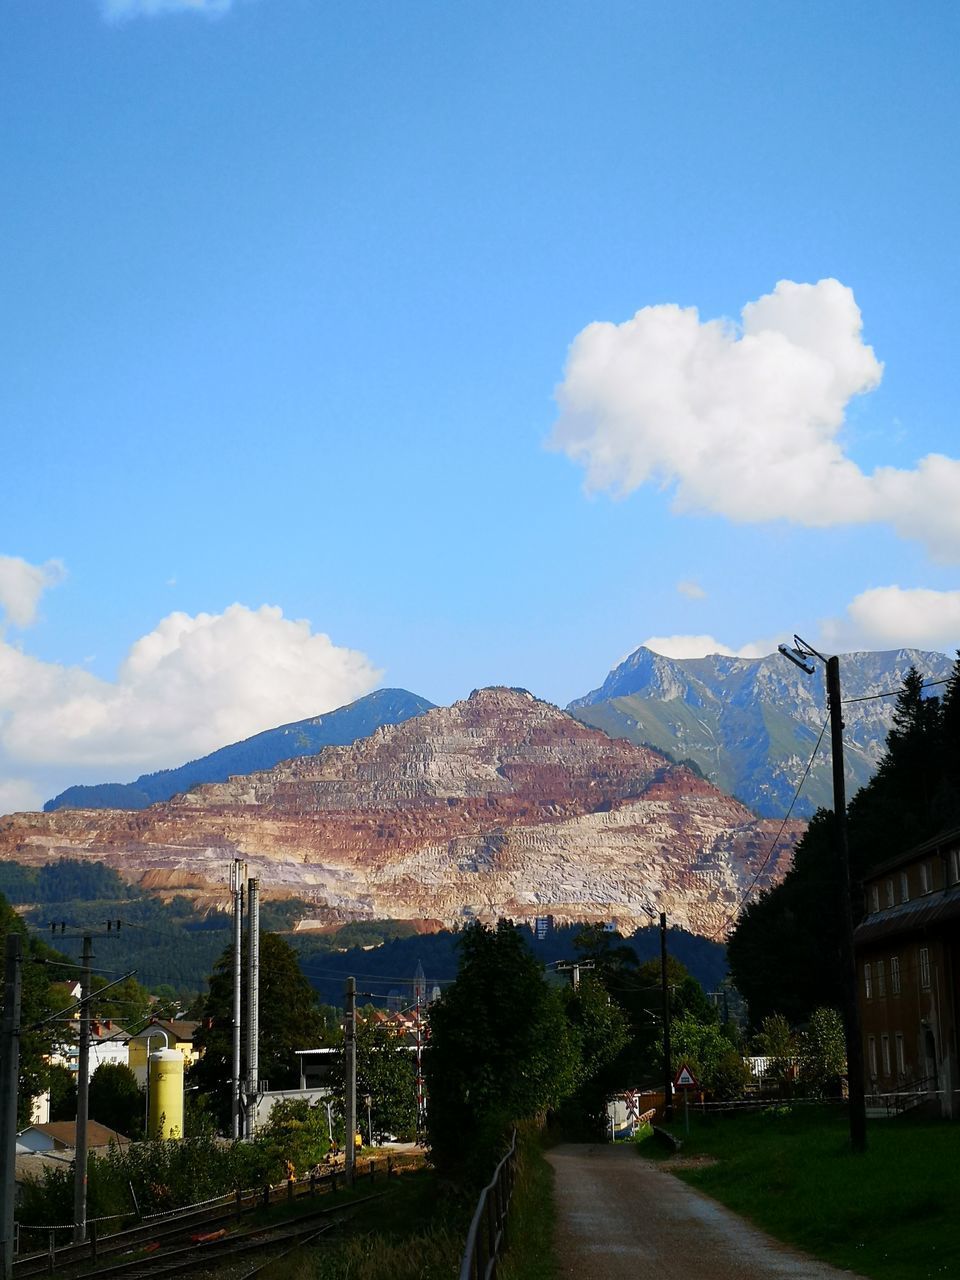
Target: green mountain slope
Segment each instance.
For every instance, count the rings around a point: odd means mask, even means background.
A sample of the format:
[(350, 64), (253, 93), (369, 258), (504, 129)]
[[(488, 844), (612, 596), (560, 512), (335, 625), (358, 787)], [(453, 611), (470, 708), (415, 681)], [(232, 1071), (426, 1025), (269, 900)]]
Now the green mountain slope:
[[(676, 759), (694, 762), (706, 777), (765, 817), (780, 817), (786, 812), (827, 717), (823, 673), (807, 676), (777, 654), (755, 660), (713, 655), (698, 659), (670, 659), (641, 647), (615, 668), (601, 687), (567, 707), (575, 717), (612, 735), (655, 747)], [(850, 796), (872, 776), (891, 722), (894, 699), (875, 695), (898, 690), (909, 667), (916, 666), (930, 681), (947, 677), (952, 663), (941, 653), (903, 649), (881, 653), (854, 653), (841, 656), (847, 786)], [(793, 813), (807, 818), (819, 807), (833, 805), (829, 738), (822, 744)]]

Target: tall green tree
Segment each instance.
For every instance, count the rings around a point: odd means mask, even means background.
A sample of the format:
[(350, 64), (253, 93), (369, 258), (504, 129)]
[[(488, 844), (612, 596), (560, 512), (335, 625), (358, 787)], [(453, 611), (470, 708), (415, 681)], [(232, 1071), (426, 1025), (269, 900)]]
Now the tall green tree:
[(123, 1063), (101, 1063), (92, 1074), (89, 1085), (89, 1117), (129, 1138), (139, 1138), (143, 1128), (145, 1098), (131, 1069)]
[(430, 1038), (423, 1058), (428, 1095), (428, 1134), (434, 1161), (448, 1174), (469, 1180), (486, 1176), (512, 1125), (553, 1108), (576, 1086), (579, 1063), (576, 1041), (565, 1015), (560, 991), (546, 983), (543, 972), (514, 925), (502, 919), (494, 930), (475, 923), (460, 938), (460, 967), (457, 979), (430, 1008)]
[[(278, 934), (262, 933), (260, 939), (259, 1021), (259, 1076), (276, 1089), (295, 1087), (300, 1080), (296, 1050), (315, 1048), (323, 1043), (324, 1028), (314, 991), (300, 969), (296, 953)], [(208, 981), (209, 990), (203, 1009), (203, 1021), (193, 1040), (202, 1053), (200, 1060), (190, 1068), (190, 1081), (209, 1097), (219, 1124), (225, 1129), (229, 1122), (231, 1107), (230, 1082), (232, 1058), (233, 947), (222, 953)], [(246, 939), (241, 953), (242, 975), (242, 1009), (247, 1009)]]

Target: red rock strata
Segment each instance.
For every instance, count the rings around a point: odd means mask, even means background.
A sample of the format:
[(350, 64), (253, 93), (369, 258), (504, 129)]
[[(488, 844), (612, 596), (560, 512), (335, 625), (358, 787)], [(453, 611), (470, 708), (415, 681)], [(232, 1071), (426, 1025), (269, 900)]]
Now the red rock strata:
[(316, 902), (321, 919), (373, 916), (444, 921), (551, 913), (559, 919), (615, 919), (625, 928), (648, 922), (648, 909), (667, 911), (673, 923), (704, 934), (724, 929), (756, 874), (760, 887), (781, 878), (803, 824), (790, 823), (777, 839), (779, 823), (759, 818), (701, 778), (646, 748), (610, 738), (527, 693), (498, 688), (477, 691), (468, 700), (377, 731), (367, 739), (282, 763), (274, 769), (205, 786), (143, 811), (69, 810), (0, 818), (0, 858), (39, 864), (61, 856), (99, 858), (142, 886), (209, 897), (223, 893), (230, 859), (242, 855), (269, 894), (299, 894)]

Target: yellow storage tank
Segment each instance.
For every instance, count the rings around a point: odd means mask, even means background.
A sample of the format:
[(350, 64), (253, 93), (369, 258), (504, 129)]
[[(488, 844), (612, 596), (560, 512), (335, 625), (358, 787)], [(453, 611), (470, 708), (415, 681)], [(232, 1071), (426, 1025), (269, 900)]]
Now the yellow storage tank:
[(149, 1089), (148, 1137), (181, 1139), (184, 1135), (184, 1057), (178, 1050), (164, 1049), (152, 1053), (148, 1060)]

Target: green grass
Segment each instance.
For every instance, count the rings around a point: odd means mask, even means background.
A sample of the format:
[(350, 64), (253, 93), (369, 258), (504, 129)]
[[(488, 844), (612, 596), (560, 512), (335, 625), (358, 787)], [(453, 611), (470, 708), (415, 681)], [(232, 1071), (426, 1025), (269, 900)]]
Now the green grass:
[(552, 1169), (546, 1160), (539, 1136), (531, 1131), (520, 1134), (520, 1152), (515, 1186), (508, 1219), (507, 1250), (497, 1275), (504, 1280), (555, 1280), (559, 1273), (554, 1250), (555, 1204)]
[[(777, 1238), (874, 1280), (919, 1280), (960, 1275), (960, 1126), (906, 1119), (881, 1121), (868, 1126), (868, 1153), (857, 1157), (850, 1151), (846, 1111), (824, 1108), (796, 1107), (755, 1115), (692, 1117), (681, 1155), (713, 1155), (717, 1163), (676, 1169), (677, 1175), (751, 1220)], [(660, 1157), (664, 1151), (652, 1139), (639, 1145), (640, 1154)], [(682, 1120), (672, 1127), (684, 1139)]]
[[(358, 1207), (343, 1238), (302, 1247), (263, 1269), (261, 1280), (455, 1280), (466, 1233), (459, 1208), (448, 1214), (442, 1206), (436, 1175), (430, 1169), (400, 1174), (390, 1185), (388, 1195)], [(358, 1196), (384, 1189), (383, 1182), (365, 1185), (359, 1182), (353, 1195)]]

